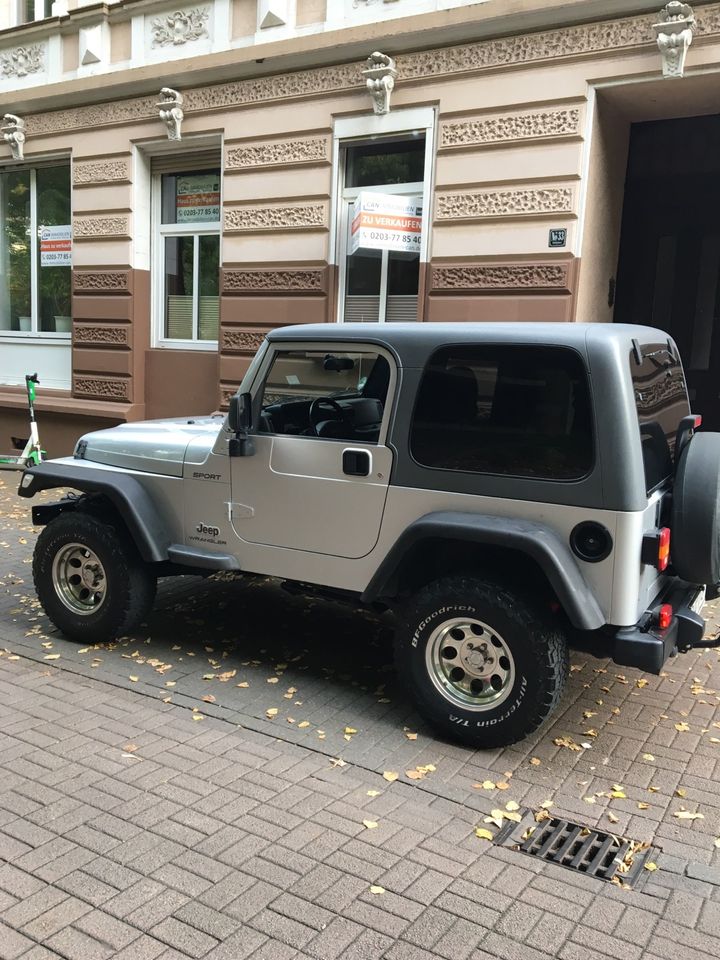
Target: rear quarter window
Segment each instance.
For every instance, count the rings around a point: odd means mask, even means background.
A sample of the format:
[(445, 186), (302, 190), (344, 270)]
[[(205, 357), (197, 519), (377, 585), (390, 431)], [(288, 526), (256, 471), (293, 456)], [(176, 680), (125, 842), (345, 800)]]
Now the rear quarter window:
[(667, 343), (643, 344), (638, 347), (642, 359), (640, 363), (635, 349), (630, 351), (629, 360), (642, 447), (647, 492), (649, 493), (672, 475), (676, 432), (681, 419), (690, 413), (688, 395), (682, 366), (675, 350), (671, 351)]
[(515, 346), (468, 345), (442, 348), (432, 356), (421, 378), (410, 434), (410, 454), (422, 466), (446, 470), (565, 481), (581, 479), (592, 470), (594, 447), (588, 377), (580, 355), (567, 348), (519, 345)]

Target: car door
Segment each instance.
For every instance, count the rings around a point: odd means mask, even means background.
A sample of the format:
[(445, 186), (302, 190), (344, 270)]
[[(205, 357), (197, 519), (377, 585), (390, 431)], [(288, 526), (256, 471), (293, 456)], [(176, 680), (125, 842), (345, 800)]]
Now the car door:
[(360, 558), (371, 552), (379, 536), (393, 455), (385, 443), (390, 402), (397, 375), (392, 357), (376, 347), (335, 343), (291, 346), (282, 342), (270, 352), (253, 393), (254, 455), (232, 459), (232, 526), (238, 537), (246, 543), (280, 547), (344, 558)]

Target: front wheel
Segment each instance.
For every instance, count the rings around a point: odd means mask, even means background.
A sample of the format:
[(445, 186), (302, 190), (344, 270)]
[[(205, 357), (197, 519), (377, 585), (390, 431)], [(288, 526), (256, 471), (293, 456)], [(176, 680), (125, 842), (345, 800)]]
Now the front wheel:
[(38, 538), (33, 557), (33, 574), (37, 595), (50, 620), (69, 638), (85, 643), (94, 643), (112, 640), (136, 626), (150, 611), (155, 597), (156, 579), (139, 555), (133, 543), (125, 532), (91, 514), (77, 510), (60, 514), (47, 525)]
[(396, 638), (395, 656), (398, 673), (408, 688), (419, 712), (442, 733), (479, 749), (513, 744), (537, 729), (553, 710), (562, 696), (569, 669), (567, 640), (562, 630), (552, 624), (546, 612), (498, 584), (467, 577), (449, 577), (422, 588), (405, 606)]

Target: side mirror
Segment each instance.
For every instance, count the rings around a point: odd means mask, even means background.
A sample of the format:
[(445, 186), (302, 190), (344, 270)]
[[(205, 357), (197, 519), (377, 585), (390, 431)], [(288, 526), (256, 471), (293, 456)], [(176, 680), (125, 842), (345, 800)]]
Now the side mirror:
[(229, 442), (229, 453), (230, 457), (251, 456), (254, 452), (254, 445), (251, 438), (247, 436), (252, 424), (252, 413), (251, 396), (248, 392), (230, 397), (228, 420), (228, 426), (235, 435)]
[(228, 425), (234, 434), (245, 433), (250, 429), (252, 420), (251, 401), (251, 397), (249, 393), (239, 394), (230, 397), (229, 408)]

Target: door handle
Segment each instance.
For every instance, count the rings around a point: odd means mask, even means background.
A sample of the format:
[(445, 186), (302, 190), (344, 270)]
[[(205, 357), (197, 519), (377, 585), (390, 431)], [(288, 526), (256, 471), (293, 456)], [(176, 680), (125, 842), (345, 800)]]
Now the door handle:
[(371, 458), (369, 452), (365, 450), (359, 450), (347, 449), (343, 451), (342, 460), (342, 465), (343, 473), (350, 476), (368, 476), (371, 468)]

